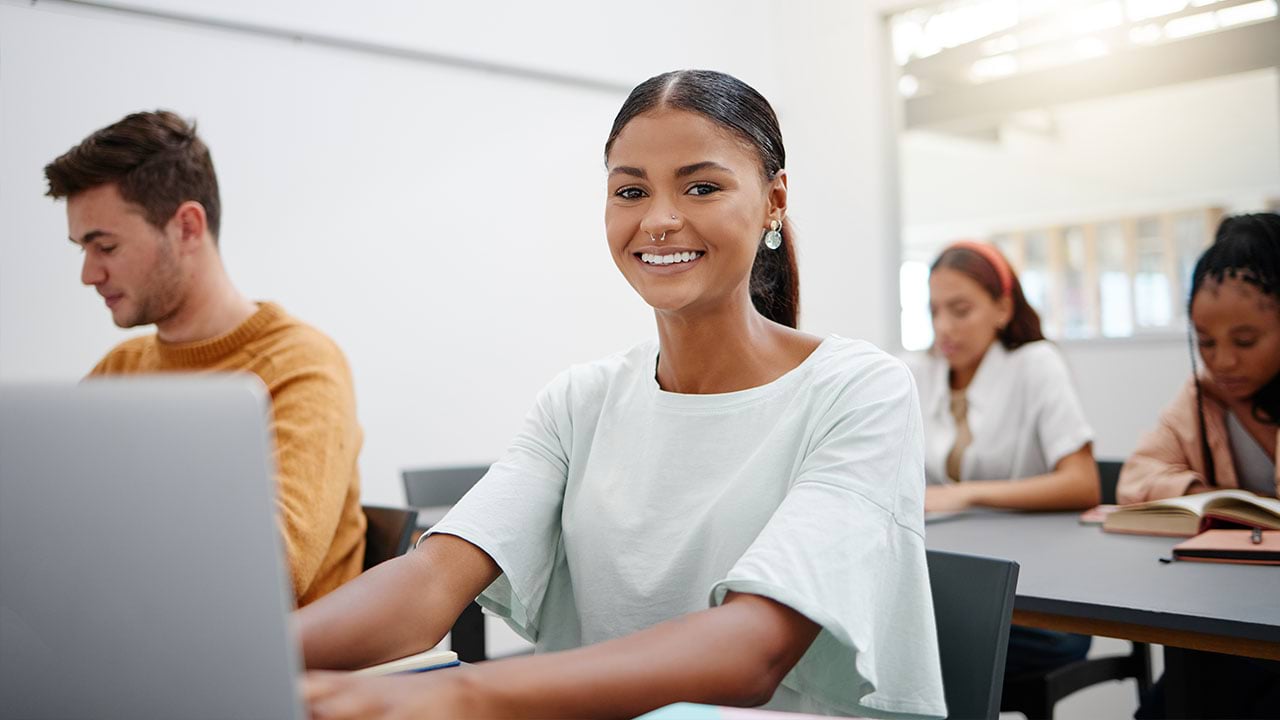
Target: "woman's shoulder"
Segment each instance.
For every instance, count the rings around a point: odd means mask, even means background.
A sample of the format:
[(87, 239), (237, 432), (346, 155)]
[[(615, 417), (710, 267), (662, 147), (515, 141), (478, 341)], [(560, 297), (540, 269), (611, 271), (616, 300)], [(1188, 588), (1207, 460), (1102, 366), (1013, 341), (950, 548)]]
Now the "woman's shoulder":
[(1198, 394), (1196, 381), (1192, 377), (1188, 377), (1177, 390), (1163, 410), (1162, 414), (1165, 421), (1179, 426), (1199, 422), (1200, 406), (1204, 407), (1208, 415), (1215, 418), (1225, 413), (1225, 404), (1219, 396), (1215, 387), (1211, 381), (1201, 378)]
[(947, 368), (947, 360), (934, 350), (909, 351), (897, 356), (905, 365), (915, 378), (918, 383), (925, 383), (942, 368)]
[(1065, 364), (1060, 348), (1050, 341), (1043, 339), (1029, 342), (1006, 352), (1011, 361), (1021, 363), (1036, 364), (1048, 362), (1050, 363)]
[(832, 335), (826, 338), (816, 352), (821, 354), (814, 364), (810, 383), (818, 388), (843, 390), (845, 394), (852, 393), (862, 394), (868, 392), (879, 394), (914, 391), (913, 373), (905, 361), (888, 353), (868, 341)]
[(1011, 370), (1019, 375), (1028, 377), (1038, 382), (1071, 382), (1067, 363), (1060, 349), (1053, 343), (1047, 340), (1037, 340), (1022, 345), (1012, 350), (1004, 351)]
[(655, 340), (649, 340), (623, 350), (589, 361), (572, 364), (556, 375), (547, 386), (544, 392), (556, 394), (594, 395), (621, 381), (654, 376), (659, 343)]

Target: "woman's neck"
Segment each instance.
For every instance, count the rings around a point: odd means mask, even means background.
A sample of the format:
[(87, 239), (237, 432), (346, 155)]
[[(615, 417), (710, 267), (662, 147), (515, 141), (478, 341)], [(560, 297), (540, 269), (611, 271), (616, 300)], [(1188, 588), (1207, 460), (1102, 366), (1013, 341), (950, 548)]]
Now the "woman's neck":
[(949, 371), (949, 382), (951, 390), (965, 390), (971, 384), (987, 354), (991, 353), (991, 347), (996, 343), (992, 343), (973, 364), (962, 367), (958, 367), (952, 366)]
[(801, 363), (820, 343), (819, 339), (773, 322), (760, 315), (748, 299), (745, 306), (739, 303), (701, 311), (656, 312), (660, 345), (657, 373), (658, 384), (665, 391), (688, 394), (706, 394), (732, 392), (760, 386), (775, 380)]

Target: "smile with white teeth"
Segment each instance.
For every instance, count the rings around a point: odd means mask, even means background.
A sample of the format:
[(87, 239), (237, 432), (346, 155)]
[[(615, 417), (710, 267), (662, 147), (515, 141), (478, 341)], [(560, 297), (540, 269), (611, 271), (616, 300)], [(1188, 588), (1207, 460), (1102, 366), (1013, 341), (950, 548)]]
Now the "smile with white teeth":
[(640, 258), (644, 263), (652, 265), (666, 265), (684, 263), (694, 260), (706, 253), (699, 251), (694, 251), (690, 252), (685, 252), (665, 254), (640, 253)]

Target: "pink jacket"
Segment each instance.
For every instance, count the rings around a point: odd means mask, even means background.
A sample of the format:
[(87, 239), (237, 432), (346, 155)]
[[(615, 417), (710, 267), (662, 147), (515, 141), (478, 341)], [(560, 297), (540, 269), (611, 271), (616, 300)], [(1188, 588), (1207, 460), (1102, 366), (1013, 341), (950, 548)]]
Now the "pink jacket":
[[(1189, 379), (1175, 399), (1163, 411), (1156, 428), (1142, 438), (1133, 454), (1123, 466), (1117, 486), (1118, 503), (1128, 504), (1184, 495), (1194, 483), (1206, 483), (1204, 474), (1206, 466), (1203, 456), (1194, 384)], [(1220, 488), (1234, 488), (1239, 486), (1226, 425), (1226, 406), (1216, 395), (1212, 382), (1201, 381), (1206, 436), (1215, 467), (1216, 485)], [(1277, 489), (1280, 490), (1280, 463), (1277, 463)]]

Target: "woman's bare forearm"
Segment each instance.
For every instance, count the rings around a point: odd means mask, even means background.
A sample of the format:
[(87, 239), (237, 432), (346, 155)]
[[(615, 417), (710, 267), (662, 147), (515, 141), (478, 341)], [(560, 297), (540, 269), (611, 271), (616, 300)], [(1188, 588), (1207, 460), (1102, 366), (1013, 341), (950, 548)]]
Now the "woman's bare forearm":
[(759, 596), (737, 595), (721, 606), (677, 618), (629, 636), (570, 651), (485, 663), (471, 668), (462, 681), (481, 715), (495, 717), (633, 717), (660, 706), (680, 701), (742, 706), (758, 705), (768, 700), (785, 674), (792, 668), (815, 638), (820, 627), (792, 610)]
[(485, 553), (464, 540), (448, 535), (435, 535), (405, 556), (380, 564), (325, 597), (295, 612), (305, 666), (314, 669), (357, 669), (431, 648), (442, 639), (463, 609), (498, 575), (498, 568)]
[(1100, 501), (1099, 480), (1090, 444), (1060, 460), (1054, 471), (1043, 475), (1014, 481), (972, 481), (965, 484), (971, 485), (973, 504), (995, 508), (1045, 511), (1086, 509), (1096, 506)]

